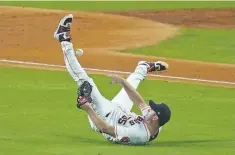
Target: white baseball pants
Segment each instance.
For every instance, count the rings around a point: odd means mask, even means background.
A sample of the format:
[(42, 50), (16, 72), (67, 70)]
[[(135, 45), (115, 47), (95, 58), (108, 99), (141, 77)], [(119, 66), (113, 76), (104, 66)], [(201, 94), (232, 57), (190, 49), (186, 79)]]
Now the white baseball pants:
[[(79, 86), (81, 85), (83, 81), (87, 80), (93, 87), (92, 93), (91, 96), (93, 100), (93, 108), (100, 117), (104, 119), (105, 115), (112, 111), (115, 107), (120, 106), (127, 111), (131, 111), (132, 107), (133, 107), (133, 103), (128, 96), (124, 89), (123, 89), (110, 101), (104, 97), (103, 96), (98, 89), (94, 82), (92, 78), (89, 77), (85, 71), (81, 66), (76, 57), (75, 54), (72, 43), (66, 41), (62, 41), (64, 42), (61, 42), (62, 49), (64, 56), (64, 60), (68, 71), (74, 80)], [(142, 80), (147, 76), (147, 67), (144, 65), (137, 65), (136, 69), (135, 70), (132, 74), (131, 73), (127, 79), (127, 80), (136, 90)], [(94, 130), (94, 126), (90, 119), (89, 118), (89, 122)]]

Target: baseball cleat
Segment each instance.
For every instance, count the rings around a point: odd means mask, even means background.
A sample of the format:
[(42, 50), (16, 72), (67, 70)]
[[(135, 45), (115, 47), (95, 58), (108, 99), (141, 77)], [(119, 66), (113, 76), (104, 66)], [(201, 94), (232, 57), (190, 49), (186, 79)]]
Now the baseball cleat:
[(72, 25), (73, 16), (74, 15), (71, 14), (67, 15), (61, 19), (59, 24), (55, 32), (54, 33), (54, 37), (55, 39), (61, 41), (59, 42), (65, 41), (69, 41), (71, 40), (70, 31), (71, 23)]
[(141, 61), (137, 64), (140, 65), (146, 65), (148, 69), (148, 72), (156, 72), (154, 71), (158, 72), (163, 71), (169, 68), (169, 65), (165, 62), (161, 61), (151, 62)]

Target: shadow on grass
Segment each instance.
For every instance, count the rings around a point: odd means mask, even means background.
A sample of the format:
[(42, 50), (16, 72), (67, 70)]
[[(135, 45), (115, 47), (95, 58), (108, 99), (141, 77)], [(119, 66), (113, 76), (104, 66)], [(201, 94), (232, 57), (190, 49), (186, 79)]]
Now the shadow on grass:
[[(234, 140), (216, 140), (211, 139), (207, 140), (183, 140), (165, 141), (154, 141), (146, 145), (141, 145), (144, 147), (196, 147), (194, 146), (201, 147), (209, 147), (211, 146), (216, 147), (214, 146), (223, 147), (232, 147), (232, 146), (235, 142)], [(97, 137), (92, 138), (79, 135), (68, 135), (62, 134), (64, 135), (55, 135), (63, 138), (64, 138), (75, 143), (85, 144), (96, 145), (116, 145), (118, 144), (114, 144), (101, 137), (103, 139), (97, 139)]]
[[(6, 142), (17, 142), (34, 145), (46, 145), (48, 146), (58, 144), (66, 144), (72, 146), (72, 145), (77, 146), (77, 145), (82, 146), (82, 145), (87, 146), (93, 147), (94, 146), (102, 146), (100, 147), (106, 146), (113, 147), (117, 146), (128, 147), (153, 147), (157, 148), (164, 147), (183, 147), (188, 148), (192, 147), (203, 148), (233, 148), (235, 143), (235, 141), (233, 140), (184, 140), (164, 141), (154, 141), (146, 145), (132, 146), (117, 144), (112, 143), (106, 140), (100, 135), (100, 138), (96, 137), (88, 137), (79, 135), (59, 134), (49, 134), (54, 137), (53, 139), (41, 138), (31, 138), (33, 137), (21, 139), (4, 138), (0, 138), (0, 143), (1, 141)], [(56, 141), (55, 139), (56, 136)]]
[[(191, 147), (189, 146), (196, 147), (194, 146), (201, 147), (215, 146), (224, 147), (232, 147), (232, 142), (235, 142), (234, 140), (214, 140), (210, 139), (212, 140), (183, 140), (167, 141), (156, 141), (149, 144), (148, 143), (148, 147), (180, 147), (184, 146)], [(230, 144), (227, 143), (231, 142), (230, 143)]]
[(113, 143), (111, 143), (105, 139), (104, 139), (102, 135), (100, 135), (101, 137), (99, 140), (97, 137), (91, 138), (93, 137), (89, 137), (78, 135), (73, 135), (65, 134), (57, 135), (59, 134), (54, 134), (54, 135), (63, 139), (67, 139), (65, 140), (68, 141), (66, 140), (71, 141), (75, 143), (79, 143), (79, 145), (82, 144), (99, 145), (103, 145), (101, 146), (108, 145), (113, 145)]

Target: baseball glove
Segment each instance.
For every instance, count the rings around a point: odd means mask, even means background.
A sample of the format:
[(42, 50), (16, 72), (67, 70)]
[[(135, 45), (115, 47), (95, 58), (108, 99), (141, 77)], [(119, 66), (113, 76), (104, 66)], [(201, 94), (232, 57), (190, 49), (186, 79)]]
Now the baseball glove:
[(78, 93), (77, 104), (77, 108), (81, 109), (81, 106), (86, 103), (88, 102), (91, 103), (92, 101), (91, 94), (92, 90), (92, 86), (88, 81), (84, 81), (80, 87), (78, 89)]

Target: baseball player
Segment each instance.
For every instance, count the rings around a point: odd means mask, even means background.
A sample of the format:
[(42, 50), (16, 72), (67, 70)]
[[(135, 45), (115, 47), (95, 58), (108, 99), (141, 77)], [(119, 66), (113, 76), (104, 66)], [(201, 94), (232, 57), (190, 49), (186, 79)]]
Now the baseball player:
[[(140, 61), (132, 74), (127, 79), (114, 75), (109, 75), (112, 80), (112, 84), (121, 84), (123, 88), (121, 90), (111, 101), (102, 96), (92, 78), (89, 77), (76, 58), (72, 43), (71, 42), (70, 29), (73, 19), (73, 15), (70, 14), (61, 19), (57, 29), (54, 34), (54, 38), (60, 42), (64, 56), (64, 60), (68, 71), (79, 87), (78, 91), (77, 106), (79, 109), (83, 109), (88, 115), (88, 119), (92, 128), (103, 135), (106, 139), (115, 143), (135, 145), (143, 145), (153, 140), (158, 136), (163, 125), (169, 121), (171, 116), (171, 112), (168, 106), (164, 103), (156, 104), (151, 99), (148, 106), (144, 100), (136, 90), (141, 81), (144, 80), (149, 72), (160, 71), (166, 70), (168, 67), (167, 63), (159, 61), (152, 63), (144, 61)], [(141, 111), (143, 115), (138, 115), (132, 112), (131, 112), (134, 102)]]

